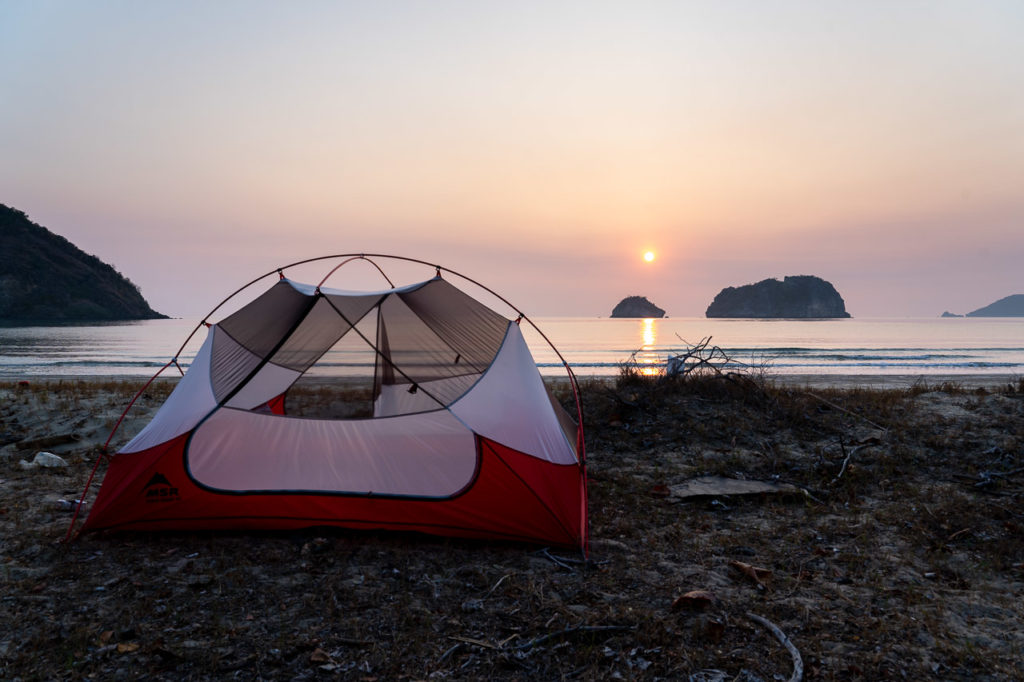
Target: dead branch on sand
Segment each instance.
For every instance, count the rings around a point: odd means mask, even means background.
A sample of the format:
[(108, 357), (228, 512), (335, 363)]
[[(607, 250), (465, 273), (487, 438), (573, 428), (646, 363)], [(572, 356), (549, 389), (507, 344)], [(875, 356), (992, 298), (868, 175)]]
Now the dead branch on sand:
[(770, 621), (763, 617), (748, 611), (747, 614), (748, 618), (760, 624), (769, 630), (788, 651), (793, 659), (793, 672), (788, 682), (801, 682), (803, 674), (803, 662), (799, 651), (783, 631)]

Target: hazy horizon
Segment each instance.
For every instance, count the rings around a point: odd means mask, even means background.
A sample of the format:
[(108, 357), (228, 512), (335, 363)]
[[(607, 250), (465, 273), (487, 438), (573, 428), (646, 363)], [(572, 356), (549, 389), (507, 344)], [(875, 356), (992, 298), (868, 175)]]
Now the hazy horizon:
[(1018, 37), (1024, 6), (1017, 2), (537, 3), (278, 3), (232, 2), (8, 2), (0, 5), (0, 200), (129, 276), (156, 310), (177, 317), (201, 315), (243, 283), (282, 264), (330, 253), (385, 252), (437, 262), (481, 281), (533, 316), (605, 316), (626, 295), (643, 295), (676, 317), (699, 317), (720, 289), (788, 275), (814, 274), (834, 284), (854, 317), (924, 317), (968, 312), (1024, 290), (1024, 45)]

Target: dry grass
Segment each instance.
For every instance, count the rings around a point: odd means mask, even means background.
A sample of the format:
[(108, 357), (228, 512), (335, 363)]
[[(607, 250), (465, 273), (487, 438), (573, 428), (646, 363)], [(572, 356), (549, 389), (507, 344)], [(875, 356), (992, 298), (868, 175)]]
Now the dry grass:
[[(790, 654), (746, 612), (761, 614), (782, 628), (802, 653), (808, 679), (1007, 679), (1023, 677), (1024, 504), (1024, 402), (1024, 382), (993, 393), (952, 384), (897, 391), (814, 389), (778, 386), (764, 379), (708, 377), (668, 382), (626, 375), (614, 384), (595, 382), (582, 386), (589, 455), (592, 552), (586, 564), (570, 553), (527, 546), (317, 529), (296, 533), (197, 533), (88, 536), (66, 548), (58, 543), (70, 518), (48, 502), (77, 494), (91, 462), (92, 433), (59, 451), (71, 461), (70, 469), (21, 471), (16, 461), (31, 455), (12, 444), (0, 451), (0, 679), (240, 678), (353, 679), (685, 679), (709, 668), (727, 672), (726, 680), (788, 678)], [(0, 434), (36, 437), (26, 429), (30, 412), (59, 405), (73, 425), (87, 408), (107, 422), (132, 391), (127, 385), (68, 382), (43, 388), (0, 385)], [(807, 495), (680, 501), (665, 493), (672, 484), (705, 474), (791, 482)], [(704, 610), (672, 609), (677, 596), (698, 588), (714, 595)], [(771, 571), (762, 587), (733, 567), (737, 561)], [(318, 386), (303, 397), (314, 404), (349, 401)], [(158, 405), (171, 384), (155, 386), (145, 404)]]

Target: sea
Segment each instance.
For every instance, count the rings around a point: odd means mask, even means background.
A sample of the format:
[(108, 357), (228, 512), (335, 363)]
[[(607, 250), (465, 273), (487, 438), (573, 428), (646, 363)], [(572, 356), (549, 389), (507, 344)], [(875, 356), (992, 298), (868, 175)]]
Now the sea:
[[(650, 375), (662, 371), (669, 357), (684, 355), (703, 343), (705, 355), (715, 349), (715, 357), (727, 368), (743, 368), (777, 377), (841, 376), (949, 378), (977, 376), (1017, 378), (1024, 376), (1024, 318), (863, 318), (816, 320), (766, 320), (686, 318), (634, 319), (543, 317), (521, 322), (540, 372), (548, 376), (565, 375), (564, 359), (578, 378), (616, 376), (626, 364)], [(173, 360), (184, 370), (190, 364), (207, 331), (193, 318), (72, 326), (0, 327), (0, 380), (21, 380), (45, 377), (148, 377)], [(372, 372), (373, 352), (348, 349), (328, 352), (314, 372), (323, 376), (359, 376)], [(173, 364), (171, 375), (179, 374)]]

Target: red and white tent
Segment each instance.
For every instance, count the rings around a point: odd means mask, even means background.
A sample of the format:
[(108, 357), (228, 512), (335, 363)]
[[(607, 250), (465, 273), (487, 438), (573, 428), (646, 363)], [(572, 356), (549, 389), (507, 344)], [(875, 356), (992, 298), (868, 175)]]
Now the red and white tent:
[[(525, 316), (510, 321), (445, 280), (439, 266), (434, 277), (410, 285), (369, 292), (350, 292), (299, 283), (284, 277), (244, 307), (213, 324), (187, 372), (150, 423), (109, 460), (106, 476), (82, 530), (121, 529), (282, 529), (326, 525), (368, 529), (412, 530), (448, 536), (512, 539), (585, 548), (587, 532), (584, 450), (579, 410), (571, 417), (548, 393), (519, 327)], [(373, 351), (372, 417), (353, 419), (293, 417), (287, 413), (289, 388), (344, 338), (357, 336)]]

